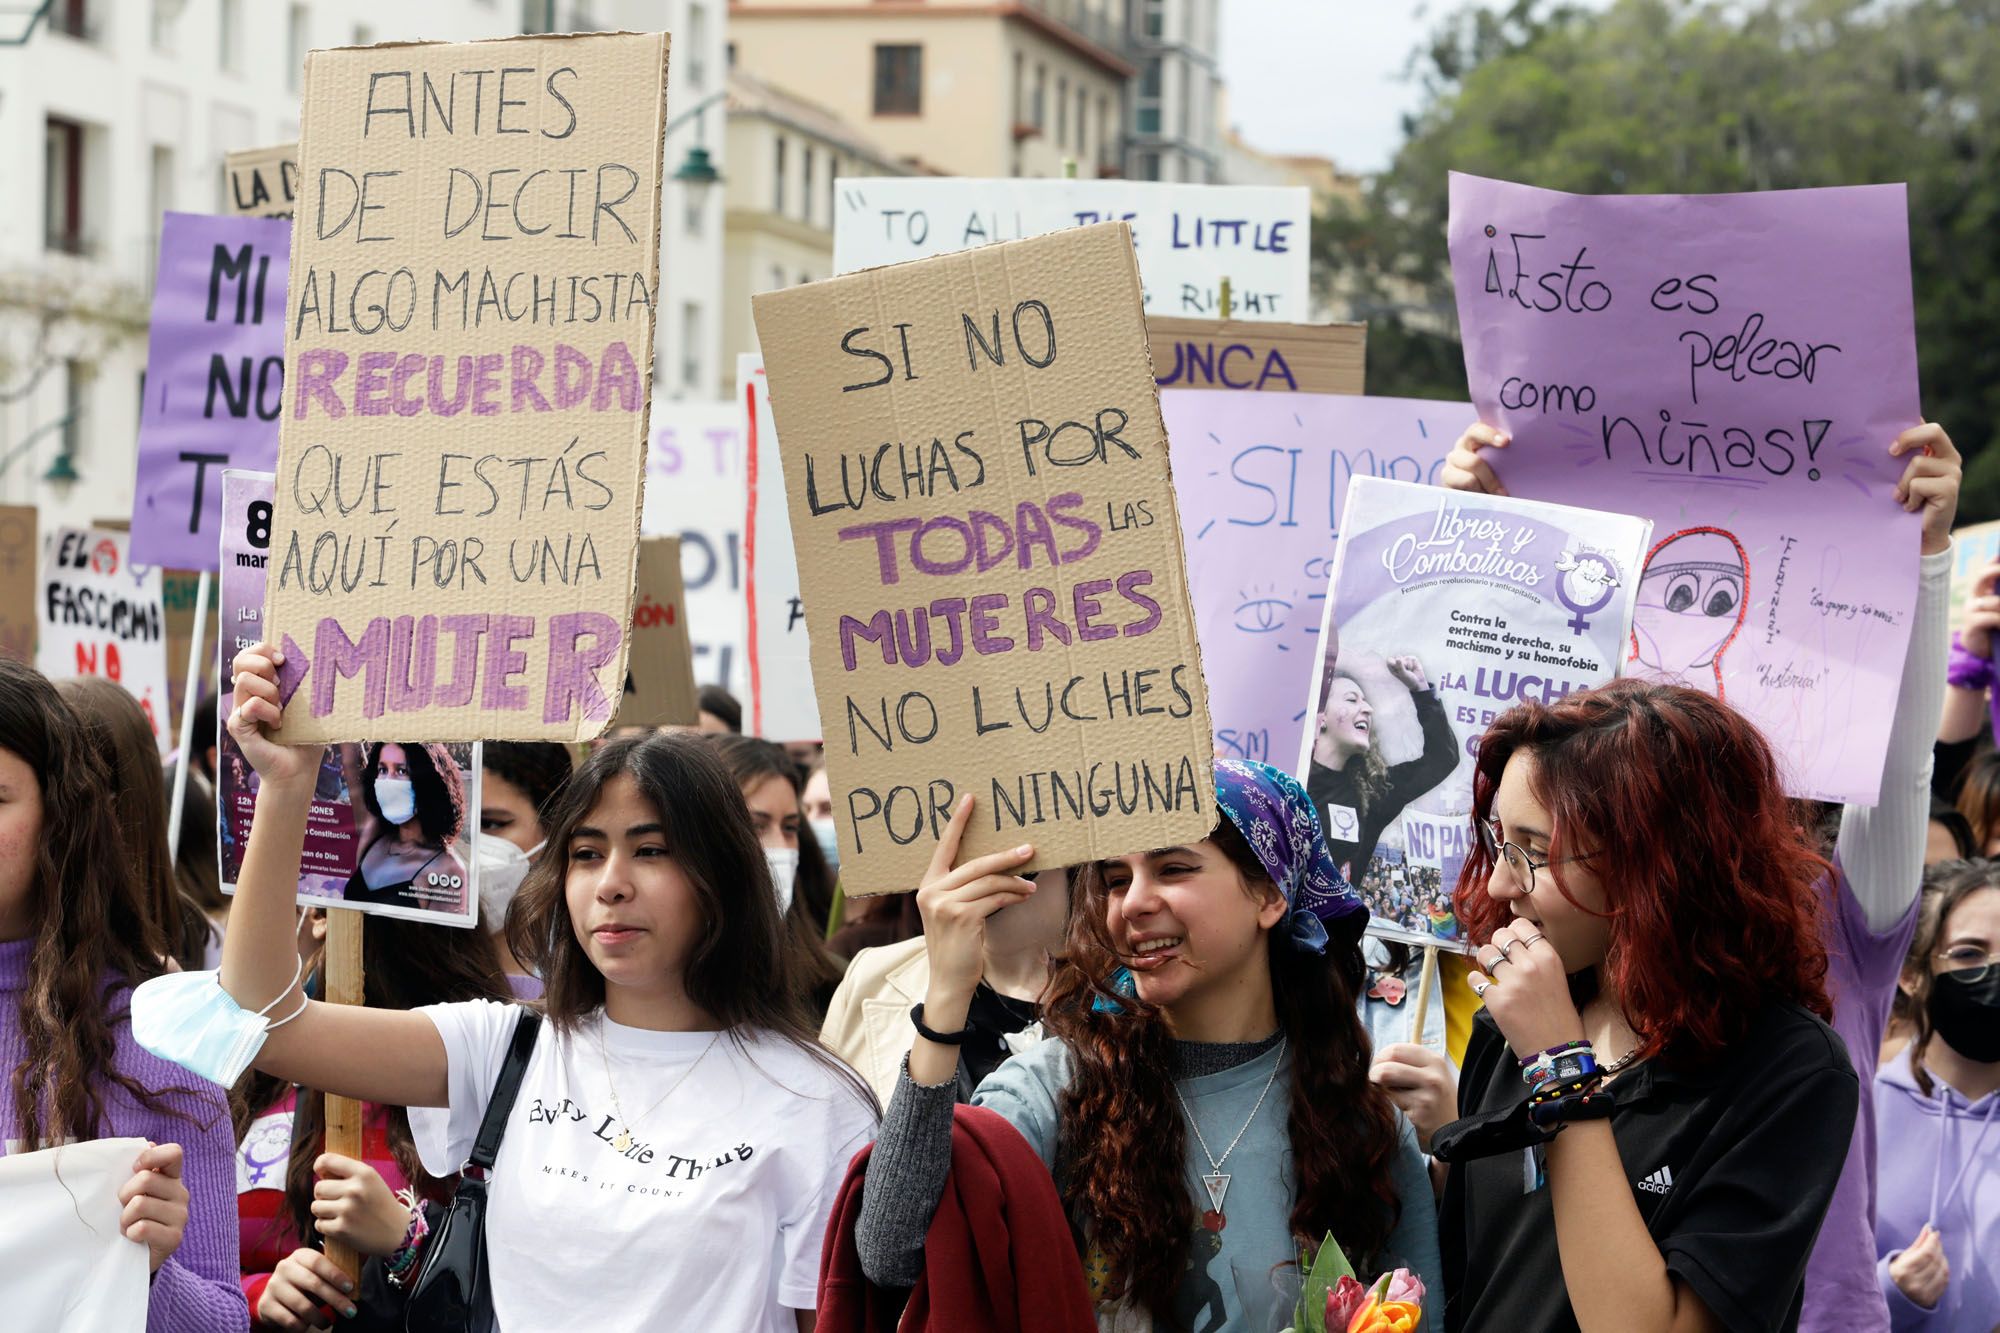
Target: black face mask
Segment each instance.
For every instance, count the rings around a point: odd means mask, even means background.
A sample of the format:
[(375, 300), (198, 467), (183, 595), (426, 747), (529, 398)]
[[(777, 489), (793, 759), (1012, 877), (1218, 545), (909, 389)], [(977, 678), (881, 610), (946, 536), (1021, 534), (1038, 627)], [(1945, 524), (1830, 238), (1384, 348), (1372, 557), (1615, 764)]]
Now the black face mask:
[(1928, 1008), (1932, 1029), (1959, 1054), (1972, 1061), (1983, 1063), (2000, 1062), (2000, 966), (1988, 966), (1938, 973), (1931, 980)]

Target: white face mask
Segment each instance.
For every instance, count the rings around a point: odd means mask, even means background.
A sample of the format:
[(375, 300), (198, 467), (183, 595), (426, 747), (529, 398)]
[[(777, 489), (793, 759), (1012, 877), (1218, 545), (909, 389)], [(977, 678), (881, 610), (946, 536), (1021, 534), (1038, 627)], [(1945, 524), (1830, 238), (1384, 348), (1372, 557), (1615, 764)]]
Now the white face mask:
[(417, 814), (413, 783), (408, 779), (379, 776), (374, 779), (373, 789), (377, 805), (385, 819), (398, 826), (408, 823)]
[(307, 1007), (305, 995), (287, 1017), (266, 1023), (266, 1014), (288, 995), (302, 973), (304, 961), (299, 959), (292, 981), (272, 1004), (253, 1013), (244, 1010), (219, 984), (219, 971), (169, 973), (144, 982), (131, 994), (130, 1025), (134, 1040), (145, 1049), (225, 1088), (232, 1087), (249, 1067), (271, 1031), (297, 1017)]
[(781, 915), (789, 910), (792, 901), (799, 856), (796, 848), (764, 848), (765, 854), (773, 882)]
[(483, 834), (475, 840), (479, 898), (478, 921), (490, 933), (497, 933), (504, 927), (507, 912), (532, 864), (533, 858), (546, 844), (546, 840), (526, 853), (507, 838)]

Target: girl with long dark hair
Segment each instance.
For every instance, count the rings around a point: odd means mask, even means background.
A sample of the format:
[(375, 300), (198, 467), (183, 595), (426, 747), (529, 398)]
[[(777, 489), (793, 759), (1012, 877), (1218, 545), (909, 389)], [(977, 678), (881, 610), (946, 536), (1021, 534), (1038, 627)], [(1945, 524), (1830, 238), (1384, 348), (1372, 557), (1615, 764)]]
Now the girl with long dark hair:
[[(1216, 763), (1217, 824), (1207, 839), (1082, 866), (1067, 944), (1042, 1005), (1049, 1040), (998, 1067), (972, 1098), (1017, 1127), (1052, 1173), (1077, 1234), (1103, 1325), (1267, 1331), (1287, 1323), (1299, 1291), (1299, 1258), (1330, 1233), (1357, 1268), (1371, 1274), (1401, 1265), (1435, 1280), (1437, 1252), (1431, 1187), (1411, 1130), (1368, 1076), (1368, 1045), (1356, 1011), (1366, 910), (1332, 863), (1306, 793), (1291, 777), (1260, 763)], [(1043, 890), (1010, 872), (1033, 856), (1029, 846), (953, 865), (973, 804), (968, 797), (957, 810), (920, 894), (931, 967), (920, 1027), (869, 1167), (857, 1236), (864, 1272), (876, 1284), (911, 1287), (922, 1270), (923, 1237), (945, 1187), (958, 1047), (933, 1039), (962, 1029), (980, 974), (985, 920)]]
[[(456, 1175), (430, 1173), (420, 1163), (405, 1107), (370, 1104), (363, 1107), (363, 1159), (325, 1152), (325, 1094), (255, 1072), (247, 1077), (232, 1109), (236, 1140), (242, 1283), (257, 1328), (286, 1332), (321, 1326), (317, 1313), (343, 1277), (314, 1241), (340, 1240), (365, 1257), (390, 1258), (412, 1231), (411, 1210), (448, 1202)], [(368, 1007), (409, 1011), (425, 1005), (511, 998), (491, 936), (483, 929), (464, 929), (370, 914), (363, 919), (364, 995)], [(361, 1293), (341, 1292), (332, 1309), (354, 1306), (378, 1327), (400, 1326), (390, 1294), (365, 1281)], [(315, 939), (324, 940), (324, 912), (312, 925)]]
[[(812, 1024), (786, 977), (775, 891), (740, 791), (707, 742), (688, 734), (619, 739), (595, 751), (565, 787), (550, 817), (550, 839), (508, 915), (511, 951), (545, 981), (540, 1030), (490, 1176), (485, 1232), (493, 1307), (501, 1330), (588, 1326), (603, 1333), (668, 1327), (786, 1332), (811, 1327), (824, 1216), (849, 1158), (874, 1132), (873, 1097), (814, 1041)], [(406, 1106), (421, 1165), (437, 1176), (462, 1168), (518, 1023), (519, 1006), (478, 1001), (428, 1006), (413, 1012), (306, 1003), (295, 1020), (270, 1028), (254, 1062), (264, 1073), (365, 1101)], [(297, 1005), (291, 907), (319, 750), (276, 745), (266, 732), (281, 723), (276, 650), (263, 644), (239, 654), (229, 729), (262, 781), (223, 960), (222, 987), (245, 1009), (278, 1001), (280, 1015)]]
[(0, 1075), (0, 1152), (30, 1151), (75, 1140), (138, 1136), (157, 1144), (141, 1154), (122, 1193), (124, 1234), (147, 1247), (153, 1274), (146, 1321), (149, 1333), (199, 1333), (248, 1327), (236, 1271), (229, 1111), (222, 1093), (138, 1047), (128, 1019), (132, 986), (165, 973), (167, 945), (159, 912), (133, 872), (103, 761), (82, 720), (38, 671), (0, 656)]

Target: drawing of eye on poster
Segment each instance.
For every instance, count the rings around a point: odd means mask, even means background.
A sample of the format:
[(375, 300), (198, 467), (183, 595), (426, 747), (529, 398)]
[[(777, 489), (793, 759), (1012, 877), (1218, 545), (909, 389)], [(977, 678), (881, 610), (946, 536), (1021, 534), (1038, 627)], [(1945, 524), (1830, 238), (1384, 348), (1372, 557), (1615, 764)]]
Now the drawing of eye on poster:
[(1736, 706), (1770, 738), (1793, 797), (1874, 804), (1916, 599), (1920, 521), (1892, 500), (1904, 463), (1887, 453), (1898, 434), (1920, 423), (1905, 189), (1898, 185), (1709, 196), (1581, 197), (1453, 174), (1449, 239), (1470, 388), (1481, 418), (1513, 436), (1491, 465), (1511, 495), (1642, 514), (1655, 520), (1628, 656), (1632, 673), (1697, 687)]
[(1325, 597), (1349, 486), (1358, 477), (1375, 477), (1416, 483), (1433, 482), (1456, 438), (1475, 417), (1470, 403), (1311, 393), (1233, 393), (1226, 390), (1164, 390), (1159, 396), (1169, 435), (1174, 487), (1181, 512), (1189, 581), (1210, 701), (1217, 756), (1288, 765), (1299, 748)]
[[(475, 846), (480, 797), (481, 746), (471, 742), (425, 744), (374, 741), (326, 746), (309, 812), (297, 897), (300, 906), (342, 906), (438, 924), (472, 926), (479, 906)], [(261, 641), (274, 474), (230, 469), (222, 474), (221, 588), (219, 634), (220, 698), (231, 698), (231, 665), (236, 653)], [(224, 725), (217, 738), (218, 837), (223, 892), (235, 893), (260, 781)]]
[(1626, 650), (1651, 523), (1644, 519), (1363, 477), (1351, 482), (1305, 710), (1308, 718), (1293, 770), (1312, 797), (1334, 858), (1371, 908), (1371, 934), (1421, 944), (1461, 946), (1450, 901), (1470, 832), (1472, 774), (1477, 741), (1493, 718), (1524, 699), (1548, 703), (1617, 677)]

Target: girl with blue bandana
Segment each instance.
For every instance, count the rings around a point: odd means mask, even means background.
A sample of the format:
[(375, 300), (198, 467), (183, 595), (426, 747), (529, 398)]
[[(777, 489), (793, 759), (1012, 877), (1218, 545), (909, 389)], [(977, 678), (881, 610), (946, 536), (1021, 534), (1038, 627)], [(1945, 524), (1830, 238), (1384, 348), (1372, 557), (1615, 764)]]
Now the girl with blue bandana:
[[(979, 1086), (973, 1102), (997, 1112), (1022, 1133), (1051, 1171), (1079, 1241), (1101, 1328), (1268, 1331), (1288, 1325), (1300, 1288), (1299, 1258), (1330, 1233), (1365, 1275), (1405, 1266), (1433, 1285), (1439, 1268), (1432, 1188), (1411, 1128), (1368, 1077), (1369, 1046), (1356, 1012), (1366, 908), (1334, 865), (1309, 798), (1294, 779), (1267, 765), (1224, 760), (1215, 764), (1217, 821), (1208, 838), (1080, 866), (1064, 956), (1057, 961), (1043, 1009), (1048, 1042), (1005, 1063)], [(948, 1041), (965, 1022), (988, 916), (1035, 893), (1034, 883), (1011, 873), (1033, 857), (1027, 846), (957, 864), (958, 841), (974, 810), (967, 797), (946, 832), (920, 894), (932, 971), (916, 1039), (872, 1156), (857, 1236), (864, 1272), (878, 1285), (912, 1287), (924, 1270), (923, 1239), (948, 1180), (957, 1048)]]

